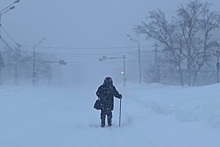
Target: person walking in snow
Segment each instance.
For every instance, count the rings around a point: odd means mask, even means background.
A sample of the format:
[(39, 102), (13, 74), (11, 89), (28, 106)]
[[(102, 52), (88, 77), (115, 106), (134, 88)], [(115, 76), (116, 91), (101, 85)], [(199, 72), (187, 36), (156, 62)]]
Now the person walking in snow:
[(114, 97), (121, 99), (122, 97), (122, 95), (118, 92), (113, 84), (112, 78), (108, 77), (106, 77), (103, 84), (99, 87), (96, 93), (100, 101), (101, 117), (101, 127), (105, 127), (105, 122), (106, 116), (107, 114), (107, 118), (108, 126), (111, 126), (112, 124), (112, 111), (114, 107)]

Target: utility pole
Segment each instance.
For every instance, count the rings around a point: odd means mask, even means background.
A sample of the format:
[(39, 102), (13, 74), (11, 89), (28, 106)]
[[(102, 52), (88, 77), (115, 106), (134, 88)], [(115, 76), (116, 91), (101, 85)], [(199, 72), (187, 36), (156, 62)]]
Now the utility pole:
[(0, 85), (2, 85), (2, 67), (4, 67), (4, 63), (0, 52)]
[(36, 54), (35, 50), (36, 46), (37, 46), (42, 43), (43, 40), (45, 40), (45, 38), (42, 38), (41, 40), (34, 45), (33, 50), (33, 68), (32, 79), (32, 83), (34, 87), (36, 83)]
[(217, 44), (217, 48), (218, 47), (216, 51), (216, 52), (211, 53), (215, 56), (216, 56), (217, 59), (216, 63), (216, 67), (217, 71), (216, 78), (217, 81), (215, 82), (219, 83), (219, 73), (220, 65), (219, 61), (220, 55), (220, 45), (218, 40)]
[[(216, 64), (217, 72), (217, 83), (219, 83), (219, 74), (220, 62), (219, 64), (220, 51), (218, 50), (217, 49), (216, 54), (217, 60)], [(219, 45), (218, 44), (218, 48), (219, 49)]]
[(33, 68), (32, 81), (33, 86), (35, 86), (36, 78), (35, 66), (36, 62), (35, 64), (35, 58), (36, 54), (35, 51), (35, 47), (34, 45), (33, 52)]
[(16, 43), (17, 46), (15, 50), (15, 76), (14, 74), (15, 81), (15, 85), (19, 84), (18, 83), (18, 64), (19, 60), (18, 62), (19, 58), (19, 56), (20, 52), (19, 54), (21, 45), (17, 44)]

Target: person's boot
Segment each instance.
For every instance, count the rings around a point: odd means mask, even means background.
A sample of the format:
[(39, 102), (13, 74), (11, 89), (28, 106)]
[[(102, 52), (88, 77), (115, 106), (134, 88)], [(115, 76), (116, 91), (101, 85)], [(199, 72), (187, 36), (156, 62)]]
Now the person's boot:
[(110, 118), (108, 118), (108, 126), (112, 126), (112, 119)]
[(105, 127), (105, 120), (102, 119), (101, 122), (101, 127)]

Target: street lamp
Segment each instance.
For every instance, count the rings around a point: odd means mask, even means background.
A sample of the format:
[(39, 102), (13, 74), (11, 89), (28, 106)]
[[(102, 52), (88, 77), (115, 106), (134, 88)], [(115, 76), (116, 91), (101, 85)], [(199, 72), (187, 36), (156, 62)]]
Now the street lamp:
[(126, 79), (125, 74), (125, 55), (121, 56), (123, 57), (108, 57), (104, 56), (101, 58), (98, 59), (101, 61), (109, 59), (123, 59), (123, 71), (121, 71), (122, 76), (123, 74), (123, 78), (124, 88), (125, 86)]
[(37, 46), (43, 42), (44, 39), (45, 41), (45, 38), (42, 38), (41, 40), (34, 44), (33, 51), (33, 68), (32, 79), (32, 83), (34, 87), (36, 83), (36, 60), (35, 57), (36, 59), (36, 54), (35, 50), (36, 46)]
[[(2, 38), (1, 35), (1, 26), (2, 28), (1, 19), (2, 15), (15, 8), (16, 7), (11, 5), (15, 5), (13, 4), (17, 3), (21, 0), (17, 0), (15, 1), (11, 4), (6, 7), (0, 11), (0, 40)], [(0, 66), (0, 86), (1, 84), (1, 80), (2, 74), (1, 70), (2, 71), (3, 64), (3, 60), (2, 63)], [(2, 60), (1, 56), (1, 52), (0, 55), (0, 59)]]
[(2, 15), (15, 8), (15, 6), (12, 6), (6, 10), (2, 12), (2, 10), (0, 14)]
[(1, 21), (1, 16), (11, 10), (15, 8), (15, 6), (13, 6), (4, 11), (2, 10), (0, 13), (0, 40), (1, 38), (1, 26), (2, 28)]
[(1, 13), (16, 3), (20, 2), (20, 0), (17, 0), (15, 1), (0, 11), (0, 13)]
[(135, 42), (138, 46), (138, 53), (139, 67), (139, 81), (141, 85), (141, 78), (142, 80), (141, 75), (141, 60), (140, 49), (140, 45), (138, 40), (137, 40), (133, 37), (129, 35), (127, 35), (130, 39), (131, 41)]
[[(0, 11), (0, 27), (2, 26), (1, 23), (1, 16), (11, 10), (15, 8), (15, 6), (12, 6), (15, 4), (21, 1), (19, 0), (14, 1), (12, 4), (11, 4), (6, 7)], [(1, 35), (0, 33), (0, 37), (1, 39)], [(0, 32), (1, 34), (1, 30)], [(0, 29), (1, 29), (2, 28), (0, 28)]]

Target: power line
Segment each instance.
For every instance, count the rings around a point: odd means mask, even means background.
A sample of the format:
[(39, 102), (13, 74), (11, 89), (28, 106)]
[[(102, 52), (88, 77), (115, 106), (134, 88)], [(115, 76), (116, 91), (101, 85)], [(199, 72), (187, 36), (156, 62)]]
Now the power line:
[[(55, 52), (47, 53), (43, 52), (45, 53), (39, 51), (39, 53), (41, 53), (43, 55), (58, 56), (74, 57), (88, 56), (92, 57), (93, 55), (93, 57), (97, 56), (110, 55), (123, 55), (121, 54), (132, 55), (137, 54), (136, 51), (132, 51), (120, 52), (89, 52), (83, 53), (79, 52), (75, 53), (77, 52)], [(155, 50), (150, 50), (148, 51), (142, 51), (140, 52), (147, 53), (153, 53), (154, 51)], [(25, 51), (28, 53), (32, 53), (32, 51), (28, 50), (29, 51)]]
[(17, 43), (15, 41), (4, 28), (1, 24), (0, 26), (9, 38), (17, 45)]
[(113, 52), (109, 53), (98, 52), (94, 53), (95, 52), (91, 53), (55, 53), (57, 52), (53, 53), (44, 53), (46, 54), (61, 55), (74, 56), (89, 55), (89, 56), (92, 55), (90, 56), (98, 55), (102, 55), (106, 54), (110, 55), (111, 54), (111, 55), (126, 54), (132, 54), (136, 53), (133, 51), (131, 52), (125, 52), (127, 53), (123, 52), (116, 52), (112, 53)]
[[(73, 50), (111, 50), (126, 49), (134, 49), (138, 47), (136, 46), (129, 46), (113, 47), (62, 47), (46, 46), (38, 46), (38, 48), (51, 49), (58, 49)], [(9, 34), (4, 28), (1, 24), (0, 26), (6, 34), (13, 42), (14, 43), (16, 44), (14, 45), (18, 45), (18, 44)], [(154, 47), (150, 45), (145, 45), (144, 46), (140, 46), (141, 48), (150, 47)], [(21, 46), (26, 47), (33, 47), (33, 45), (23, 45), (25, 44), (21, 45)], [(144, 51), (147, 52), (149, 51)]]
[(13, 51), (14, 51), (12, 47), (1, 37), (1, 39), (7, 47)]
[[(38, 46), (38, 48), (51, 49), (58, 49), (73, 50), (108, 50), (123, 49), (134, 49), (138, 47), (136, 46), (129, 46), (113, 47), (62, 47), (46, 46)], [(33, 47), (33, 45), (27, 45), (23, 44), (22, 46), (27, 47)], [(151, 46), (139, 46), (142, 47), (153, 47)]]

